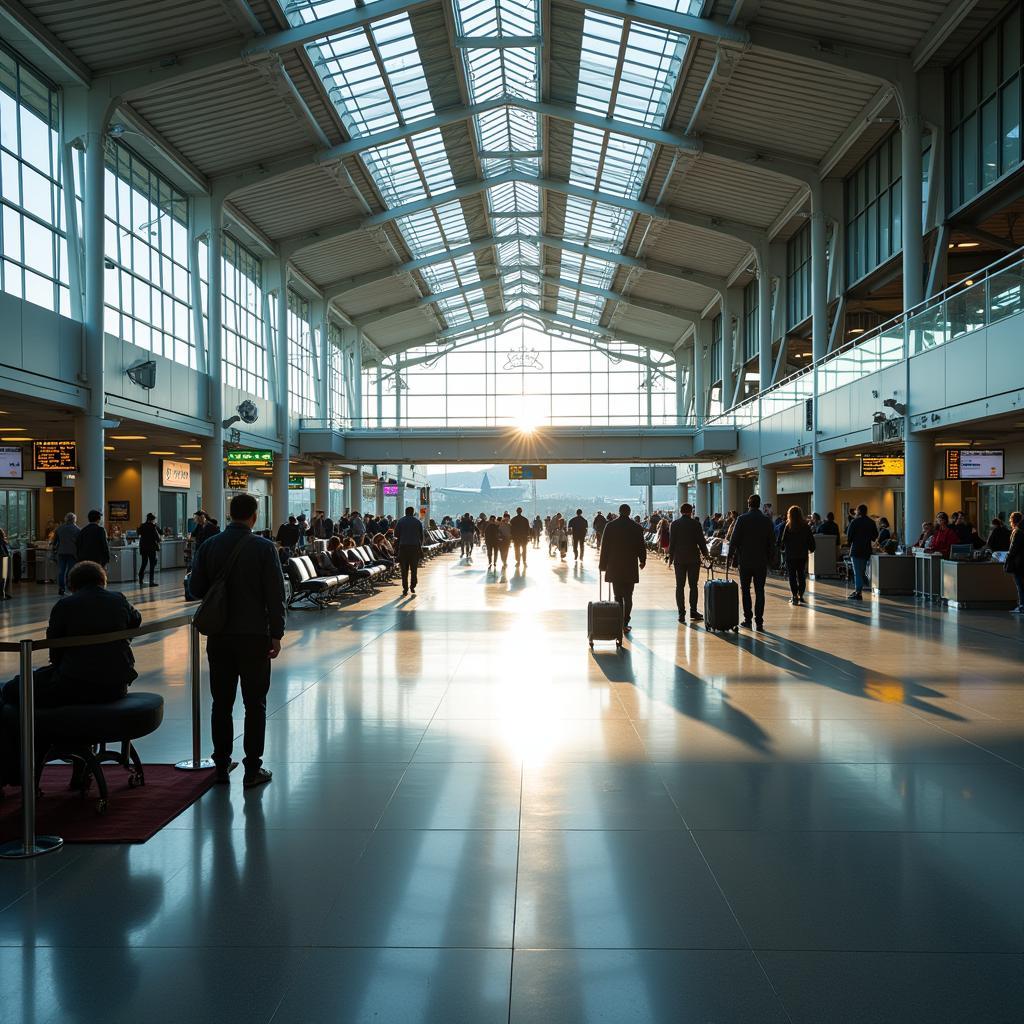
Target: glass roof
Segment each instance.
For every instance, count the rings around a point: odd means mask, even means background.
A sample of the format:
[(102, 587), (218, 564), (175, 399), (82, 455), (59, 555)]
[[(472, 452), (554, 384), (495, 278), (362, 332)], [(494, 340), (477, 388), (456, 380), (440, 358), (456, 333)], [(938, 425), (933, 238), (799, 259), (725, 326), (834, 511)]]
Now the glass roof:
[[(591, 289), (609, 290), (618, 265), (594, 257), (561, 251), (558, 266), (540, 267), (544, 201), (542, 190), (528, 179), (543, 177), (541, 114), (516, 108), (498, 107), (473, 116), (470, 129), (483, 179), (506, 178), (483, 193), (489, 233), (499, 239), (494, 248), (503, 308), (541, 309), (541, 291), (557, 287), (556, 314), (597, 325), (609, 298)], [(308, 55), (351, 138), (362, 138), (435, 115), (424, 59), (432, 69), (441, 67), (436, 42), (415, 39), (409, 14), (401, 13), (306, 45)], [(660, 128), (664, 125), (689, 41), (686, 35), (588, 10), (584, 17), (576, 105), (582, 111), (633, 125)], [(471, 105), (514, 98), (542, 101), (541, 0), (452, 0), (460, 68)], [(452, 169), (451, 136), (429, 127), (407, 139), (367, 148), (362, 157), (384, 203), (391, 208), (446, 193), (466, 181)], [(656, 146), (622, 133), (573, 124), (569, 183), (580, 188), (627, 200), (640, 198)], [(475, 257), (469, 254), (420, 270), (431, 295), (446, 294), (434, 303), (446, 328), (486, 319), (498, 308), (489, 304)], [(473, 240), (460, 201), (400, 217), (394, 222), (414, 259), (431, 256)], [(621, 253), (634, 213), (598, 200), (565, 196), (564, 239)], [(354, 0), (290, 0), (285, 9), (292, 24), (304, 23), (362, 6)], [(699, 14), (703, 0), (649, 0), (661, 8)]]

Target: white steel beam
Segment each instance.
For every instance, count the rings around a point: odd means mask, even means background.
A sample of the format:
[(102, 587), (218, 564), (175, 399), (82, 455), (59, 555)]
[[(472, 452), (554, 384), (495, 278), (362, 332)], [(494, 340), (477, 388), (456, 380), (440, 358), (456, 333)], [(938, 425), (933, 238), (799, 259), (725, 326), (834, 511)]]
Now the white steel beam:
[(934, 54), (946, 41), (977, 5), (978, 0), (951, 0), (943, 12), (913, 50), (911, 54), (911, 62), (914, 69), (919, 70), (926, 65)]

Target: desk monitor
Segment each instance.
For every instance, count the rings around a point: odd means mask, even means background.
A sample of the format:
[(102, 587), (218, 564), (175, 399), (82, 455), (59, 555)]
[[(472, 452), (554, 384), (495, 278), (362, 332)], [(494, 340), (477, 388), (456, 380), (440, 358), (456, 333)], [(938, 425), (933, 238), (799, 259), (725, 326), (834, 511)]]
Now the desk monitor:
[(972, 556), (973, 548), (971, 544), (967, 543), (965, 544), (955, 544), (950, 546), (950, 560), (970, 560)]

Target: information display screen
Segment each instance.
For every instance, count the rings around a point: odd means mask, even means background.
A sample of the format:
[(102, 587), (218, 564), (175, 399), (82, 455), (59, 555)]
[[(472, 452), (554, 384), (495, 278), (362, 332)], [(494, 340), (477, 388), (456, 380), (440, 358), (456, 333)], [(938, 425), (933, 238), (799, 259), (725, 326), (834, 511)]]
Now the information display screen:
[(72, 440), (38, 440), (33, 442), (33, 468), (37, 471), (45, 471), (58, 472), (73, 471), (77, 469), (77, 457), (76, 442)]
[(230, 467), (261, 468), (269, 468), (273, 466), (274, 453), (269, 450), (236, 450), (225, 453), (225, 462)]
[(861, 456), (861, 476), (868, 478), (869, 477), (903, 476), (905, 469), (904, 456), (873, 455), (871, 456)]
[(0, 447), (0, 479), (22, 479), (24, 474), (23, 451), (22, 447)]
[(228, 470), (226, 476), (226, 485), (228, 489), (246, 491), (249, 485), (249, 476), (246, 472), (235, 470)]
[(1005, 470), (1005, 450), (988, 450), (946, 449), (946, 480), (994, 480), (1003, 479)]
[(385, 497), (396, 497), (399, 493), (399, 488), (397, 484), (382, 484), (383, 488), (382, 492)]
[(289, 475), (289, 490), (305, 490), (305, 477), (302, 475)]
[(509, 480), (547, 480), (547, 465), (510, 465), (508, 471), (508, 476)]

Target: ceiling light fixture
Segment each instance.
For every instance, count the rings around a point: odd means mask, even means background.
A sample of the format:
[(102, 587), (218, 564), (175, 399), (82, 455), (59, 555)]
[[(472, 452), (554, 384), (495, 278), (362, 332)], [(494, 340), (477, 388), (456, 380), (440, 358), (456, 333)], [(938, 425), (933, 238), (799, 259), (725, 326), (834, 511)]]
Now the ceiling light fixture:
[(29, 437), (15, 436), (10, 437), (6, 436), (4, 437), (0, 437), (0, 441), (9, 442), (29, 442), (34, 439)]
[(172, 456), (176, 454), (174, 451), (150, 451), (149, 454), (155, 456)]
[(145, 435), (111, 435), (111, 438), (116, 440), (129, 441), (145, 440), (147, 439)]

